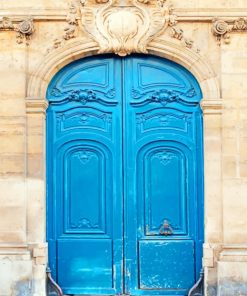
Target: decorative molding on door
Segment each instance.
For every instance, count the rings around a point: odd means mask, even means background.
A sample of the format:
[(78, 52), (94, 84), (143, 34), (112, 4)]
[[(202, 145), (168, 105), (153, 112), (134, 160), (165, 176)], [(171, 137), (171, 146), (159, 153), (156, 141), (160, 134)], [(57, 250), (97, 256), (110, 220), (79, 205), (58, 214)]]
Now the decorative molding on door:
[(0, 22), (0, 31), (15, 31), (16, 33), (16, 40), (19, 45), (25, 41), (27, 45), (28, 44), (31, 37), (34, 32), (34, 27), (33, 20), (32, 18), (28, 18), (26, 17), (25, 19), (17, 20), (7, 17), (3, 17), (1, 21)]
[(221, 45), (222, 38), (226, 44), (230, 44), (230, 33), (233, 32), (247, 32), (247, 18), (241, 17), (240, 18), (229, 20), (217, 19), (219, 18), (213, 19), (212, 31), (218, 43), (218, 45)]

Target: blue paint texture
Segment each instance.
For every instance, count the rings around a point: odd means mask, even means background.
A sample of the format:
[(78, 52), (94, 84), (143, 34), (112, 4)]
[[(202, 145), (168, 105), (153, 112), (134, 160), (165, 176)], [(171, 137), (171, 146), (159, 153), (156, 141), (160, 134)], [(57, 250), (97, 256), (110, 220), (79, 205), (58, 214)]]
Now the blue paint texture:
[(66, 294), (85, 294), (112, 295), (121, 294), (146, 295), (187, 295), (188, 291), (199, 277), (201, 266), (203, 235), (203, 143), (202, 113), (199, 105), (202, 95), (197, 81), (187, 70), (175, 63), (164, 59), (148, 56), (134, 55), (126, 58), (107, 56), (98, 56), (84, 59), (71, 63), (58, 72), (50, 83), (47, 93), (49, 104), (47, 115), (47, 211), (48, 218), (47, 237), (49, 244), (49, 262), (53, 276)]

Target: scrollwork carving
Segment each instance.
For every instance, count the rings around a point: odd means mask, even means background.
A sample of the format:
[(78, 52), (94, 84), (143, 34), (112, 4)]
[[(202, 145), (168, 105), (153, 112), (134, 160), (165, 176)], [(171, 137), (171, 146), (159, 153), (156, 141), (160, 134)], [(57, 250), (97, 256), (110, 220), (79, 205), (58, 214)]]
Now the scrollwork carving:
[[(190, 49), (193, 48), (194, 41), (193, 40), (189, 38), (184, 36), (184, 32), (179, 26), (178, 28), (177, 21), (177, 16), (172, 14), (171, 14), (170, 18), (169, 25), (171, 28), (171, 34), (170, 32), (171, 37), (177, 39), (183, 43), (185, 47), (190, 48)], [(200, 51), (197, 47), (196, 51), (198, 52)]]
[(64, 29), (65, 33), (63, 37), (65, 39), (63, 40), (68, 40), (72, 38), (75, 38), (75, 32), (78, 25), (78, 9), (76, 5), (77, 4), (71, 3), (71, 5), (69, 9), (69, 12), (66, 19), (67, 24), (65, 28)]
[(142, 53), (147, 53), (147, 47), (148, 43), (161, 33), (168, 27), (169, 23), (170, 7), (165, 4), (166, 0), (158, 1), (151, 5), (148, 0), (132, 0), (129, 6), (126, 1), (118, 1), (111, 0), (107, 1), (97, 0), (96, 3), (99, 3), (100, 7), (94, 6), (87, 6), (87, 3), (83, 3), (81, 9), (82, 19), (82, 23), (85, 29), (98, 43), (100, 48), (99, 53), (113, 52), (121, 56), (125, 56), (133, 52)]
[(16, 36), (16, 40), (19, 45), (25, 41), (26, 41), (26, 44), (29, 44), (29, 40), (31, 39), (31, 36), (34, 32), (34, 26), (33, 19), (31, 18), (27, 18), (23, 20), (15, 21), (14, 21), (7, 17), (3, 17), (2, 20), (1, 22), (0, 20), (0, 31), (14, 31), (17, 33)]
[(217, 19), (217, 18), (212, 20), (212, 31), (219, 45), (221, 44), (221, 43), (222, 38), (226, 44), (230, 44), (230, 33), (233, 32), (247, 32), (247, 18), (240, 18), (233, 20), (227, 20)]
[(101, 103), (107, 105), (115, 105), (118, 103), (114, 100), (115, 96), (115, 90), (111, 89), (102, 95), (103, 94), (97, 94), (96, 91), (88, 89), (79, 89), (66, 91), (62, 92), (59, 88), (54, 87), (51, 92), (51, 95), (55, 98), (59, 98), (60, 100), (54, 99), (49, 101), (52, 102), (66, 102), (64, 101), (73, 102), (79, 102), (83, 105), (84, 105), (90, 102), (96, 102)]
[(174, 90), (163, 89), (149, 93), (142, 93), (135, 89), (132, 90), (132, 96), (134, 100), (135, 101), (131, 101), (131, 104), (135, 106), (136, 105), (144, 105), (150, 103), (159, 103), (165, 106), (170, 103), (175, 102), (181, 102), (185, 101), (184, 98), (191, 98), (195, 96), (196, 96), (196, 92), (194, 88), (191, 88), (191, 89), (185, 92), (178, 91)]
[[(53, 48), (55, 49), (61, 46), (68, 40), (69, 40), (76, 37), (76, 33), (78, 25), (79, 25), (78, 21), (80, 18), (78, 9), (78, 5), (76, 2), (72, 2), (70, 5), (68, 15), (67, 13), (66, 22), (67, 23), (64, 29), (64, 36), (63, 34), (62, 38), (56, 38), (53, 42)], [(50, 47), (47, 51), (49, 52), (53, 49), (51, 48)]]
[(177, 26), (177, 16), (173, 14), (173, 8), (169, 5), (167, 0), (90, 0), (75, 0), (71, 4), (66, 20), (67, 24), (65, 28), (63, 37), (55, 39), (53, 44), (53, 48), (57, 48), (64, 44), (69, 39), (77, 37), (79, 31), (83, 28), (98, 44), (99, 48), (98, 53), (114, 53), (120, 56), (125, 56), (132, 53), (147, 53), (148, 44), (153, 40), (164, 32), (169, 26), (171, 29), (171, 37), (180, 40), (185, 47), (193, 48), (193, 41), (185, 36), (183, 30)]
[(65, 98), (69, 100), (69, 101), (73, 101), (82, 103), (84, 106), (87, 102), (91, 102), (99, 100), (98, 99), (94, 91), (86, 89), (85, 90), (79, 89), (80, 90), (75, 90), (71, 91), (69, 95)]

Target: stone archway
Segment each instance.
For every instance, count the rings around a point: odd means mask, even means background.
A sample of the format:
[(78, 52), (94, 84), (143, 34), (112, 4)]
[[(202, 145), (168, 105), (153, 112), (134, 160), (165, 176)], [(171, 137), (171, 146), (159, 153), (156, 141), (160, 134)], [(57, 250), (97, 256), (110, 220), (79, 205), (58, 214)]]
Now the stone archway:
[[(180, 46), (176, 43), (161, 37), (159, 37), (149, 43), (147, 47), (148, 53), (169, 59), (182, 65), (190, 71), (195, 77), (199, 83), (203, 94), (203, 98), (201, 103), (204, 113), (204, 130), (205, 184), (205, 249), (210, 249), (204, 256), (204, 267), (213, 267), (213, 250), (208, 246), (207, 242), (211, 242), (216, 243), (221, 242), (222, 212), (221, 181), (221, 132), (220, 128), (221, 120), (221, 103), (219, 91), (219, 87), (216, 75), (208, 62), (204, 57), (188, 48)], [(27, 188), (28, 202), (28, 211), (33, 211), (27, 214), (41, 218), (37, 220), (37, 226), (33, 223), (28, 223), (28, 229), (32, 231), (37, 228), (42, 230), (37, 236), (41, 243), (45, 243), (45, 228), (46, 222), (45, 213), (46, 187), (45, 174), (45, 164), (46, 160), (45, 151), (45, 112), (47, 107), (46, 92), (49, 82), (59, 69), (73, 61), (84, 57), (94, 55), (98, 52), (99, 48), (97, 43), (87, 38), (79, 38), (74, 41), (70, 41), (65, 45), (48, 54), (30, 77), (26, 101), (27, 123), (27, 160), (28, 168), (39, 165), (39, 170), (43, 171), (43, 178), (38, 180), (28, 172)], [(41, 136), (43, 144), (43, 151), (40, 151), (37, 165), (37, 158), (33, 158), (30, 147), (35, 144), (35, 135)], [(215, 211), (217, 211), (217, 217), (209, 221), (210, 217), (215, 217)]]

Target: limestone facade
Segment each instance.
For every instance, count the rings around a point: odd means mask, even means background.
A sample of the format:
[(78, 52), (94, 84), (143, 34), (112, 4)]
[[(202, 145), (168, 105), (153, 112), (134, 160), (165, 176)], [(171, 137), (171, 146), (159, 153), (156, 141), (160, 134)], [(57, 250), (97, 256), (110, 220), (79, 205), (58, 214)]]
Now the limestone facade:
[[(205, 238), (203, 262), (205, 270), (205, 296), (224, 296), (247, 295), (247, 122), (247, 0), (190, 0), (186, 1), (172, 0), (173, 10), (162, 10), (169, 1), (161, 1), (159, 20), (165, 20), (153, 35), (145, 32), (146, 40), (130, 40), (128, 47), (119, 48), (108, 44), (101, 44), (99, 34), (90, 27), (83, 26), (85, 9), (91, 9), (96, 15), (101, 1), (77, 1), (72, 5), (70, 0), (13, 0), (0, 2), (0, 123), (0, 292), (0, 296), (30, 295), (37, 296), (46, 296), (45, 286), (47, 254), (46, 233), (46, 197), (45, 186), (46, 182), (45, 119), (47, 104), (45, 96), (48, 84), (56, 72), (71, 61), (100, 52), (114, 52), (122, 55), (134, 52), (144, 52), (173, 60), (187, 68), (197, 78), (203, 93), (202, 107), (204, 114), (205, 204)], [(151, 2), (137, 1), (147, 16), (151, 9), (156, 9), (157, 2), (153, 0)]]

